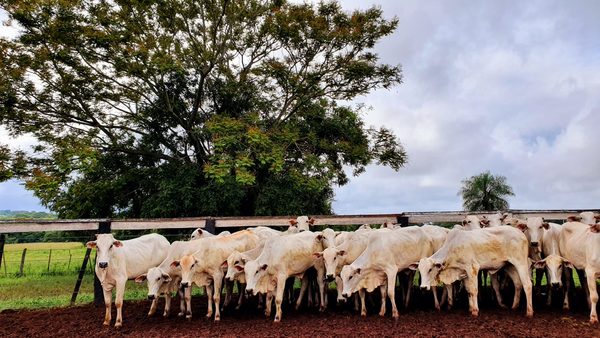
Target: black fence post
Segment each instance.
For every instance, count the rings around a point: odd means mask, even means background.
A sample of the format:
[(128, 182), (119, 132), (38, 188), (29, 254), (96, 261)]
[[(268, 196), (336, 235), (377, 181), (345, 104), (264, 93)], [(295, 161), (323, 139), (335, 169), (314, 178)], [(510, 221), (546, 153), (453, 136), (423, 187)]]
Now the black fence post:
[[(101, 283), (94, 272), (94, 304), (97, 306), (104, 306), (104, 295)], [(99, 234), (111, 233), (111, 221), (109, 220), (104, 222), (99, 222), (99, 226), (98, 231)], [(94, 260), (96, 262), (97, 255)]]
[(70, 305), (74, 305), (75, 302), (80, 289), (80, 288), (89, 258), (91, 252), (91, 248), (87, 248), (86, 251), (81, 268), (79, 272), (78, 280), (77, 281), (71, 298)]
[(2, 265), (2, 260), (4, 252), (4, 249), (6, 238), (5, 234), (0, 234), (0, 268)]
[(217, 234), (216, 231), (216, 221), (214, 218), (210, 217), (205, 221), (205, 230), (215, 235)]
[(397, 225), (398, 224), (402, 227), (407, 227), (409, 224), (408, 219), (409, 221), (409, 218), (403, 214), (396, 216), (397, 221)]

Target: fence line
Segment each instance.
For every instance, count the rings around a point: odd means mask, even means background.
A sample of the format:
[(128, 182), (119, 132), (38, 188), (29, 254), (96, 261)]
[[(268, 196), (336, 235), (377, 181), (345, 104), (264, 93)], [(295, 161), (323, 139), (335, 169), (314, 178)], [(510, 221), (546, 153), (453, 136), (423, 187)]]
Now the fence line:
[[(145, 219), (89, 219), (67, 220), (22, 220), (0, 221), (0, 234), (28, 232), (63, 231), (93, 231), (98, 230), (101, 223), (109, 222), (111, 230), (136, 230), (159, 229), (246, 227), (263, 226), (288, 226), (288, 220), (294, 216), (275, 216), (271, 217), (257, 216), (255, 217), (200, 217)], [(400, 222), (399, 218), (404, 217), (408, 219), (408, 223), (417, 224), (428, 222), (441, 223), (459, 222), (468, 214), (484, 215), (491, 214), (490, 212), (481, 212), (469, 213), (462, 211), (442, 211), (438, 212), (407, 212), (391, 214), (356, 215), (317, 215), (313, 216), (317, 221), (316, 225), (351, 225), (372, 224), (381, 224), (385, 222)], [(569, 216), (585, 211), (591, 211), (598, 212), (600, 209), (580, 209), (576, 210), (507, 210), (517, 217), (530, 217), (537, 216), (552, 220), (564, 220)]]

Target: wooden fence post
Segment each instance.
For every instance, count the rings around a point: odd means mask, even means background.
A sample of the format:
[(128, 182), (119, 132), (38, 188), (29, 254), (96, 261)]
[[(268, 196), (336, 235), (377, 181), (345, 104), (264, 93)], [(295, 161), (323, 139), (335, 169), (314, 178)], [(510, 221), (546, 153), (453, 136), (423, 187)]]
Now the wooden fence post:
[[(104, 306), (104, 295), (102, 287), (100, 282), (98, 278), (94, 272), (94, 304), (97, 306)], [(110, 220), (99, 223), (98, 233), (101, 234), (107, 233), (111, 233), (111, 221)]]
[(4, 260), (5, 272), (6, 270), (6, 261), (4, 255), (4, 248), (6, 237), (6, 235), (4, 234), (0, 234), (0, 267), (2, 264), (2, 260), (4, 256)]
[(47, 270), (49, 273), (49, 271), (51, 260), (52, 249), (50, 249), (49, 254), (48, 261)]
[(409, 222), (409, 218), (406, 216), (404, 216), (404, 212), (396, 217), (397, 221), (397, 225), (398, 224), (402, 227), (406, 227), (409, 225), (408, 220)]
[(216, 221), (214, 218), (210, 217), (205, 221), (205, 225), (204, 229), (208, 231), (208, 232), (212, 234), (217, 235), (216, 230)]
[(27, 248), (24, 248), (23, 251), (22, 255), (21, 260), (19, 271), (20, 272), (16, 275), (19, 277), (22, 277), (24, 275), (23, 271), (25, 260)]

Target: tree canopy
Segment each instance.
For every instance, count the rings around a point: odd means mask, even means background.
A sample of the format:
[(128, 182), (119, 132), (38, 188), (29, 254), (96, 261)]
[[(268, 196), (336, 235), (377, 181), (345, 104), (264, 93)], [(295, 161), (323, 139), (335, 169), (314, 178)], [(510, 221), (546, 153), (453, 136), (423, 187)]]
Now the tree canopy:
[(463, 200), (463, 206), (466, 211), (492, 211), (505, 210), (509, 208), (509, 204), (507, 200), (507, 196), (514, 196), (513, 190), (507, 182), (506, 177), (499, 175), (492, 175), (489, 170), (478, 175), (476, 175), (462, 181), (463, 186), (459, 192), (462, 196)]
[(62, 217), (167, 217), (209, 215), (257, 215), (331, 213), (332, 186), (348, 183), (346, 168), (357, 176), (372, 162), (399, 170), (406, 162), (406, 153), (396, 136), (388, 128), (367, 126), (362, 117), (366, 109), (348, 102), (377, 88), (389, 88), (402, 82), (400, 65), (382, 64), (372, 50), (375, 44), (396, 29), (397, 19), (386, 20), (378, 7), (346, 13), (337, 2), (293, 4), (282, 1), (181, 0), (127, 1), (118, 0), (82, 1), (0, 0), (0, 4), (21, 30), (15, 39), (0, 39), (0, 122), (12, 135), (33, 134), (40, 141), (32, 153), (10, 153), (0, 148), (0, 180), (19, 176), (47, 207)]

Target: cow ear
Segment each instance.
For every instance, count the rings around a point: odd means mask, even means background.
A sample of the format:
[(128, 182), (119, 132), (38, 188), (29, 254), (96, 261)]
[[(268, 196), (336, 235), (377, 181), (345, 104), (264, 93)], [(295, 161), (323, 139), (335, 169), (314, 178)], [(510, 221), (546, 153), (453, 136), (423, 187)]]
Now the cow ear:
[(565, 267), (573, 269), (575, 268), (573, 264), (569, 261), (568, 260), (564, 260), (563, 263), (565, 266)]
[(576, 216), (568, 216), (567, 221), (572, 222), (576, 222), (581, 221), (582, 218), (580, 216), (574, 215)]
[(320, 234), (316, 236), (315, 239), (317, 241), (321, 241), (323, 239), (323, 235), (321, 234)]
[(600, 215), (594, 215), (594, 218), (598, 221), (600, 221)]
[(355, 273), (358, 274), (362, 273), (361, 272), (361, 268), (357, 268), (356, 270), (355, 268)]
[(121, 241), (117, 240), (116, 239), (113, 243), (114, 246), (117, 247), (122, 247), (123, 245)]
[(335, 237), (336, 237), (342, 233), (339, 231), (335, 231)]
[(197, 231), (199, 235), (202, 235), (203, 233), (203, 229), (201, 228), (197, 228)]
[(318, 259), (322, 257), (323, 255), (323, 253), (321, 252), (317, 252), (313, 253), (313, 258)]
[(228, 262), (226, 261), (224, 261), (221, 265), (222, 268), (227, 268), (228, 266)]
[(546, 265), (546, 264), (545, 260), (538, 260), (540, 261), (536, 261), (533, 265), (536, 269), (543, 269)]
[(137, 283), (141, 283), (147, 279), (147, 275), (145, 274), (141, 274), (143, 275), (140, 275), (135, 278), (135, 282)]
[(527, 230), (527, 224), (526, 224), (519, 222), (516, 227), (520, 230), (523, 231)]
[(167, 282), (168, 282), (172, 281), (172, 277), (171, 279), (170, 275), (166, 274), (162, 274), (162, 278)]
[(444, 263), (443, 263), (438, 262), (434, 264), (435, 267), (439, 269), (443, 269), (444, 267)]
[(96, 241), (90, 241), (86, 243), (86, 247), (89, 249), (95, 248), (96, 246)]
[(293, 226), (296, 225), (298, 223), (295, 219), (291, 219), (287, 222), (291, 223), (289, 224)]
[(337, 253), (338, 256), (344, 256), (346, 253), (346, 251), (344, 250), (338, 250)]
[(314, 225), (316, 221), (317, 220), (311, 217), (308, 222), (310, 225)]
[(480, 225), (485, 227), (488, 226), (490, 221), (486, 219), (482, 220), (480, 220)]
[(261, 267), (261, 270), (265, 270), (269, 267), (268, 266), (267, 264), (263, 264)]
[(549, 223), (545, 222), (543, 224), (542, 222), (542, 227), (543, 225), (544, 229), (548, 230), (549, 228)]
[(418, 270), (418, 263), (413, 263), (409, 265), (409, 269), (414, 271)]
[(595, 233), (599, 233), (600, 231), (600, 224), (589, 224), (591, 232)]
[(180, 262), (178, 261), (174, 261), (169, 265), (173, 268), (179, 267), (180, 266)]

